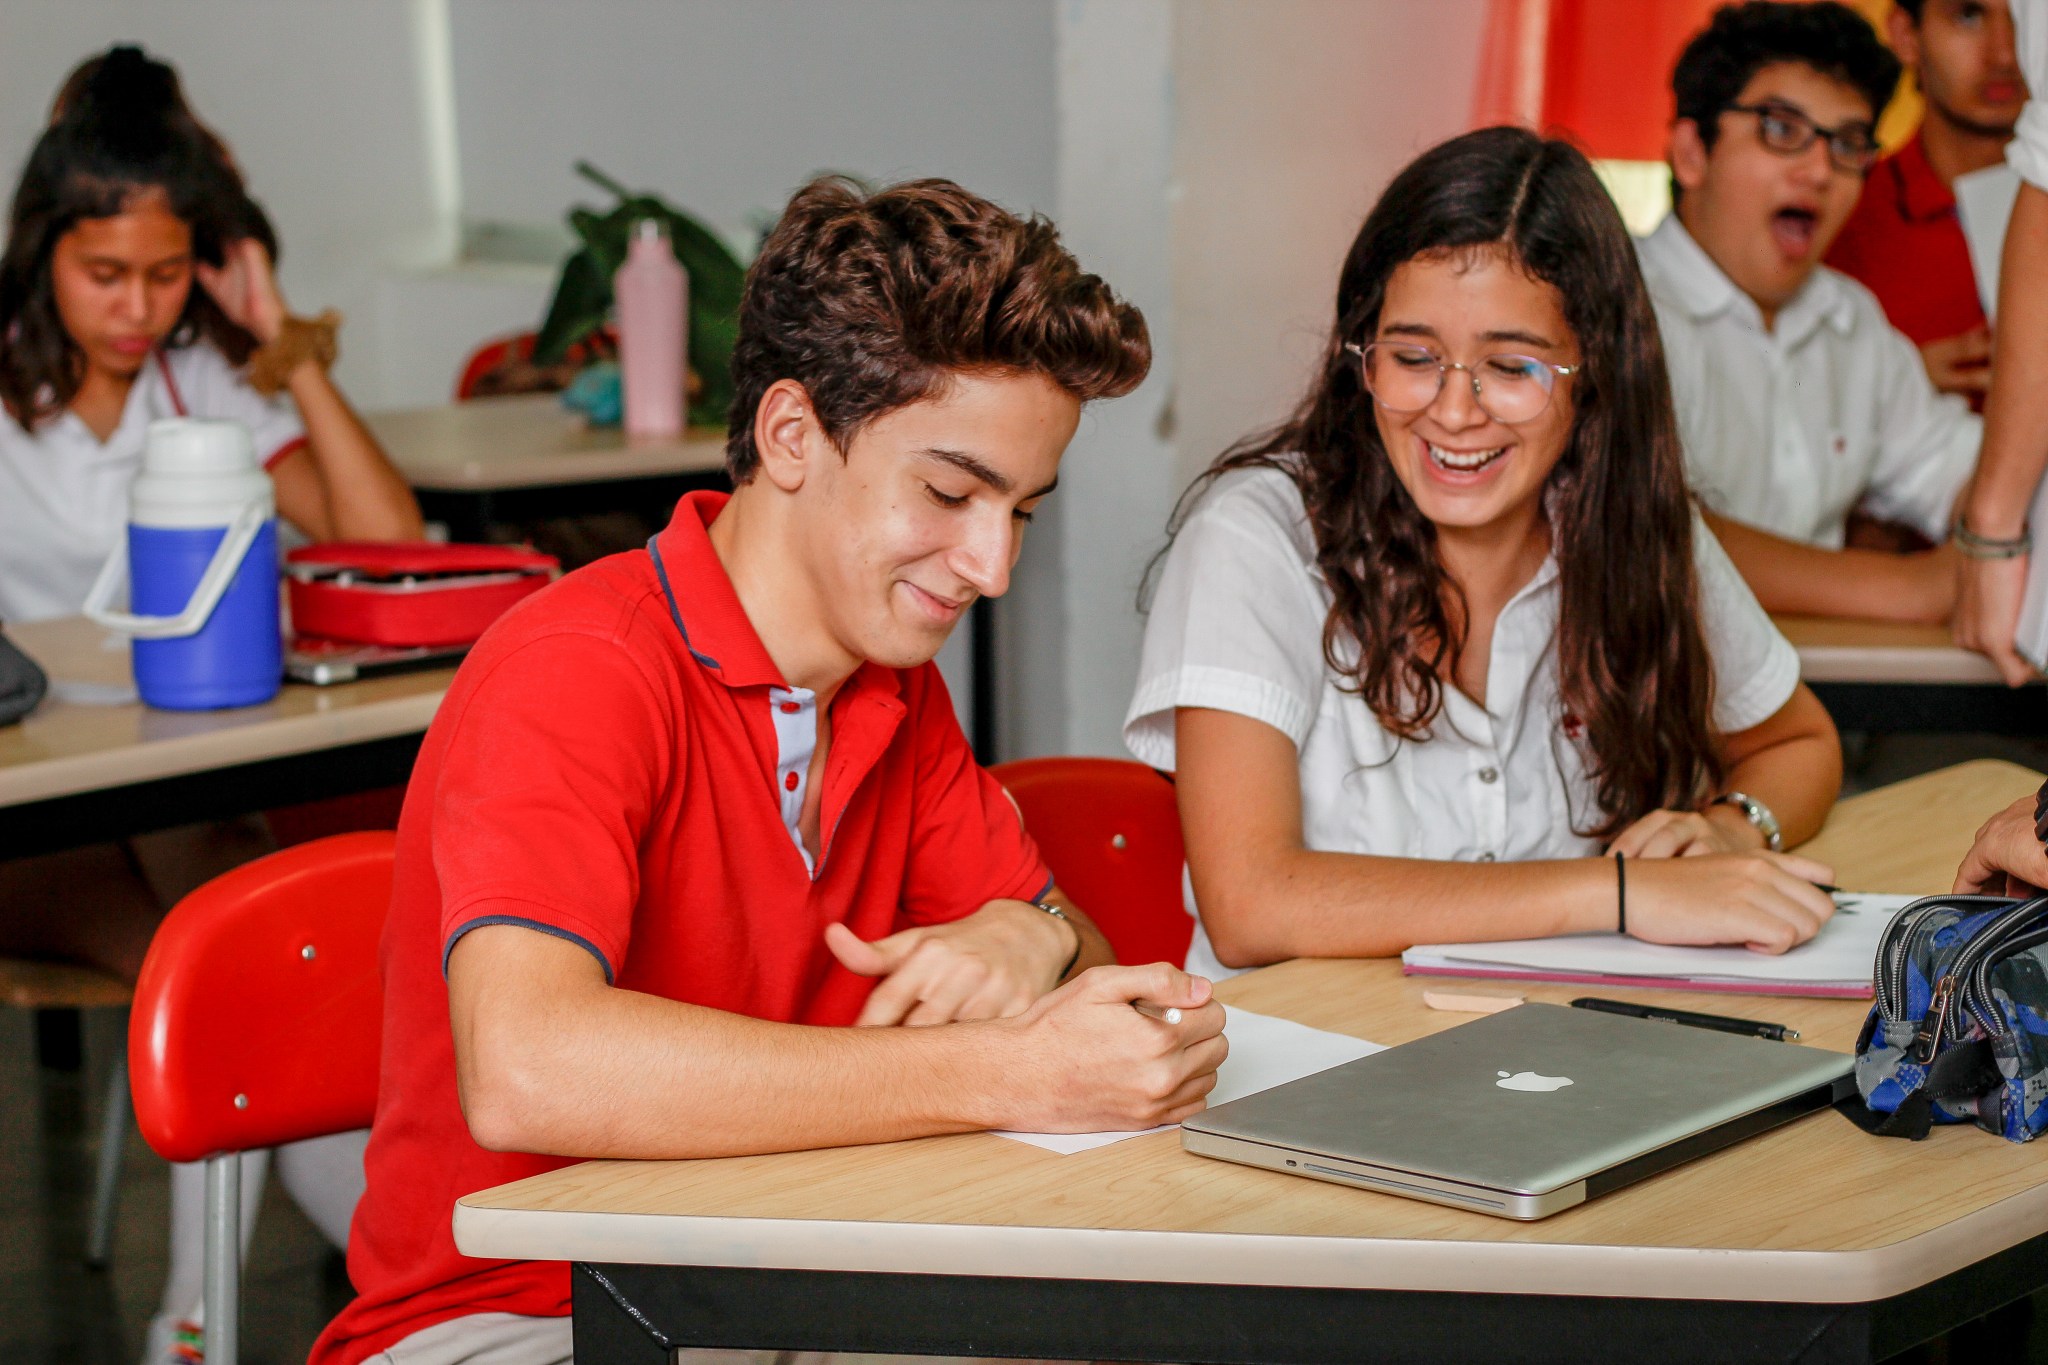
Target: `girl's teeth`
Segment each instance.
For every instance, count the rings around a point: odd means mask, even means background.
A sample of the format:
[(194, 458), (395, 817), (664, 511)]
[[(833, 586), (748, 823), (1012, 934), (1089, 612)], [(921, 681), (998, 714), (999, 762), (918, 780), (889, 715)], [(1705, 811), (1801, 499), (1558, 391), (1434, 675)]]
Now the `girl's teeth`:
[(1504, 451), (1505, 447), (1485, 451), (1465, 453), (1448, 451), (1426, 442), (1432, 460), (1442, 466), (1450, 469), (1469, 472), (1483, 467), (1499, 456)]

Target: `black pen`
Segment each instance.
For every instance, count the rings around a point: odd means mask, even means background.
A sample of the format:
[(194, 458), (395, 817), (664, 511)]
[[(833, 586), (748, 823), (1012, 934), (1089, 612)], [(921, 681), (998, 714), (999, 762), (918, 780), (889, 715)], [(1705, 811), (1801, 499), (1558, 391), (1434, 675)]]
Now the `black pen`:
[(1778, 1024), (1593, 997), (1579, 997), (1569, 1003), (1574, 1007), (1637, 1018), (1668, 1022), (1777, 1041), (1796, 1041), (1800, 1036), (1797, 1030)]

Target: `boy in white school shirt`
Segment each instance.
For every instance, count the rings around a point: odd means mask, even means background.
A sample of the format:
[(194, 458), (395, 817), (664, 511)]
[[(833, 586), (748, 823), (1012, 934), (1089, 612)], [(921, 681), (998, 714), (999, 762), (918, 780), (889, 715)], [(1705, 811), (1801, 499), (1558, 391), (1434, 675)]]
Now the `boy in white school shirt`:
[(1962, 399), (1935, 391), (1910, 340), (1890, 325), (1870, 290), (1819, 263), (1853, 210), (1878, 149), (1872, 130), (1898, 78), (1898, 62), (1861, 17), (1840, 4), (1751, 2), (1723, 7), (1683, 52), (1672, 77), (1678, 112), (1669, 147), (1676, 209), (1638, 248), (1665, 346), (1688, 474), (1718, 538), (1764, 606), (1771, 611), (1896, 620), (1945, 621), (1955, 601), (1955, 566), (1949, 547), (1904, 554), (1843, 547), (1851, 511), (1906, 525), (1940, 546), (1977, 454), (1982, 426)]

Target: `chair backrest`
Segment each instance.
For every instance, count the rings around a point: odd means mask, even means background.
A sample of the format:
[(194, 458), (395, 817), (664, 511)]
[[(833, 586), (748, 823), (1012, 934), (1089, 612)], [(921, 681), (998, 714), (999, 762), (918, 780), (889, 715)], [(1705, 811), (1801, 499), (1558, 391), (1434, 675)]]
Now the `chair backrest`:
[(165, 918), (148, 951), (130, 1012), (129, 1061), (137, 1122), (149, 1145), (167, 1160), (188, 1161), (366, 1127), (375, 1107), (381, 1018), (378, 946), (391, 894), (395, 834), (379, 831), (336, 835), (285, 849), (213, 878), (180, 901)]
[(1183, 847), (1173, 784), (1158, 772), (1134, 761), (1080, 757), (1058, 757), (1014, 761), (991, 769), (1022, 809), (1025, 826), (1039, 845), (1061, 887), (1098, 925), (1123, 963), (1164, 961), (1183, 966), (1194, 928), (1182, 898)]

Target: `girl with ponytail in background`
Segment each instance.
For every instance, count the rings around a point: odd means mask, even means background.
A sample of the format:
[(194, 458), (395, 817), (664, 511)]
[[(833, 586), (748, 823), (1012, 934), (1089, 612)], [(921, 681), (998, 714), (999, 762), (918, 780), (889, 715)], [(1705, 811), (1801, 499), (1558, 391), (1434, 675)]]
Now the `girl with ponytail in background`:
[[(274, 481), (278, 513), (309, 540), (418, 538), (422, 523), (410, 491), (326, 373), (334, 354), (334, 317), (309, 322), (291, 316), (274, 277), (275, 236), (220, 139), (191, 114), (172, 68), (124, 45), (85, 62), (67, 79), (14, 192), (0, 272), (0, 620), (25, 621), (78, 614), (97, 571), (126, 531), (129, 492), (152, 420), (181, 416), (241, 421)], [(0, 953), (86, 962), (133, 982), (162, 911), (207, 878), (274, 848), (258, 816), (0, 863)], [(163, 1304), (149, 1331), (146, 1365), (194, 1361), (203, 1278), (203, 1167), (173, 1167), (170, 1267)], [(363, 1184), (360, 1133), (280, 1150), (280, 1177), (315, 1223), (339, 1246)], [(264, 1153), (244, 1159), (244, 1243), (263, 1187)]]

